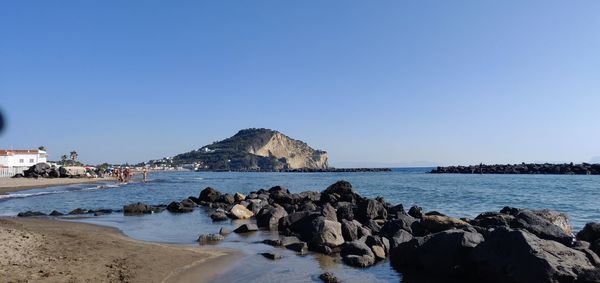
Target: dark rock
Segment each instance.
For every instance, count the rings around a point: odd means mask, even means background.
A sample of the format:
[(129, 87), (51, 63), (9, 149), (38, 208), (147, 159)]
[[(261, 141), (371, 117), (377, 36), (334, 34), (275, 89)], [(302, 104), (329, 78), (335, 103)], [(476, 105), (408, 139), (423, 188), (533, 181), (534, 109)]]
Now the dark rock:
[(515, 221), (511, 227), (514, 228), (521, 228), (526, 230), (532, 233), (542, 239), (551, 240), (556, 241), (568, 246), (572, 244), (573, 238), (572, 236), (566, 233), (558, 226), (528, 210), (521, 210), (515, 217)]
[(293, 236), (287, 236), (285, 237), (281, 237), (280, 239), (282, 247), (283, 246), (285, 246), (291, 244), (303, 242), (297, 237)]
[(308, 247), (306, 243), (304, 242), (297, 242), (299, 243), (294, 243), (286, 245), (284, 246), (288, 249), (295, 251), (299, 253), (306, 253), (306, 252), (308, 249)]
[(600, 268), (594, 268), (596, 269), (586, 270), (582, 271), (579, 275), (575, 283), (600, 283)]
[(394, 235), (391, 239), (390, 242), (391, 249), (395, 248), (401, 244), (407, 242), (411, 241), (413, 238), (413, 237), (410, 233), (406, 231), (401, 229), (396, 233)]
[(417, 247), (416, 252), (417, 265), (425, 270), (447, 274), (465, 274), (468, 268), (468, 256), (471, 251), (484, 240), (483, 236), (475, 232), (468, 232), (463, 230), (453, 229), (444, 231), (424, 237), (422, 244)]
[(258, 231), (258, 229), (257, 225), (248, 223), (249, 224), (244, 224), (233, 231), (236, 233), (246, 233), (251, 232)]
[(270, 198), (276, 203), (283, 205), (284, 204), (290, 204), (288, 205), (295, 204), (295, 202), (300, 199), (294, 199), (288, 190), (280, 186), (277, 186), (273, 187), (268, 190)]
[(181, 201), (181, 205), (185, 207), (192, 208), (196, 207), (197, 205), (194, 201), (188, 198), (189, 199), (185, 199)]
[(235, 202), (241, 202), (245, 200), (246, 198), (247, 197), (242, 194), (238, 192), (237, 191), (234, 195), (234, 198)]
[(357, 221), (353, 220), (354, 221), (345, 220), (347, 219), (342, 219), (341, 222), (342, 235), (343, 235), (345, 241), (353, 241), (358, 239), (358, 232), (360, 226), (361, 228), (361, 224)]
[(63, 216), (64, 214), (56, 210), (54, 210), (48, 215), (53, 216)]
[(309, 250), (319, 253), (326, 254), (324, 255), (329, 255), (333, 253), (333, 251), (329, 246), (323, 245), (311, 245), (313, 244), (309, 245)]
[(70, 215), (79, 215), (88, 213), (88, 211), (81, 208), (77, 208), (73, 210), (68, 213)]
[(430, 232), (433, 233), (441, 232), (442, 231), (457, 228), (463, 228), (471, 225), (462, 220), (446, 216), (436, 215), (423, 215), (420, 222), (421, 226), (422, 226)]
[(350, 221), (354, 220), (354, 207), (351, 203), (345, 202), (339, 202), (337, 207), (337, 211), (336, 212), (338, 220), (345, 219)]
[(47, 215), (43, 213), (38, 211), (28, 211), (24, 212), (21, 212), (16, 215), (19, 217), (28, 217), (41, 216), (45, 216)]
[(416, 206), (413, 206), (409, 209), (408, 214), (409, 215), (415, 218), (419, 218), (420, 219), (423, 215), (423, 209), (421, 207), (414, 205)]
[(583, 229), (579, 232), (577, 234), (577, 239), (586, 241), (591, 243), (599, 239), (600, 239), (600, 223), (587, 223)]
[(388, 242), (387, 249), (381, 237), (370, 235), (372, 236), (367, 236), (365, 240), (365, 244), (370, 248), (375, 256), (376, 259), (385, 259), (388, 252), (389, 244)]
[(249, 205), (246, 207), (250, 210), (255, 214), (256, 214), (263, 208), (272, 207), (268, 205), (268, 202), (258, 199), (248, 199)]
[(389, 238), (395, 237), (401, 230), (408, 232), (409, 234), (413, 232), (411, 226), (418, 220), (408, 215), (401, 215), (398, 219), (391, 220), (386, 222), (381, 228), (380, 233), (385, 236)]
[(600, 255), (600, 239), (595, 240), (593, 243), (591, 243), (590, 249), (596, 253), (598, 255)]
[(327, 283), (340, 283), (341, 281), (333, 274), (329, 272), (327, 272), (322, 274), (318, 277), (324, 282)]
[(261, 255), (268, 259), (273, 260), (275, 260), (283, 258), (283, 256), (279, 254), (267, 252), (263, 253), (261, 253)]
[(277, 230), (279, 225), (279, 220), (288, 215), (285, 209), (280, 206), (275, 206), (277, 207), (264, 208), (260, 210), (256, 217), (258, 227), (268, 228), (272, 230)]
[(193, 208), (189, 207), (185, 207), (182, 203), (178, 202), (171, 202), (166, 208), (169, 212), (176, 213), (188, 213), (193, 211)]
[(375, 256), (372, 251), (365, 243), (358, 241), (354, 241), (346, 243), (342, 246), (341, 255), (345, 263), (351, 266), (360, 267), (367, 267), (373, 265), (375, 262)]
[(336, 222), (338, 221), (337, 215), (336, 213), (336, 209), (328, 203), (325, 203), (322, 208), (321, 210), (321, 214), (328, 220), (330, 220)]
[(220, 202), (228, 204), (234, 204), (235, 202), (235, 197), (233, 195), (229, 194), (224, 194), (219, 197), (218, 202)]
[(124, 214), (128, 215), (141, 214), (149, 214), (155, 212), (157, 209), (153, 207), (143, 203), (139, 202), (131, 204), (123, 206), (123, 210)]
[(94, 216), (99, 216), (111, 214), (114, 211), (111, 209), (100, 209), (96, 210), (91, 210), (87, 212), (89, 213), (93, 213)]
[(202, 245), (202, 244), (215, 243), (222, 241), (224, 238), (224, 236), (220, 234), (202, 234), (204, 235), (200, 235), (197, 241)]
[(387, 219), (387, 212), (384, 206), (381, 202), (375, 200), (369, 199), (359, 204), (357, 211), (355, 215), (359, 221), (364, 222), (375, 219)]
[(208, 187), (201, 191), (201, 192), (198, 198), (199, 198), (200, 201), (213, 202), (217, 201), (220, 198), (221, 194), (221, 193), (214, 189), (210, 187)]
[(388, 217), (393, 216), (394, 218), (398, 217), (399, 214), (406, 215), (408, 215), (407, 214), (402, 204), (399, 204), (389, 208), (388, 213), (389, 214)]
[(299, 208), (300, 211), (316, 211), (318, 208), (313, 202), (309, 201), (302, 203)]
[(277, 246), (283, 246), (281, 240), (277, 239), (266, 239), (262, 241), (262, 243), (267, 245), (279, 247)]
[(198, 198), (193, 196), (189, 196), (188, 199), (195, 203), (197, 205), (201, 205), (202, 201)]
[(344, 263), (351, 266), (358, 267), (368, 267), (374, 264), (375, 262), (375, 257), (373, 256), (369, 256), (347, 255), (349, 256), (344, 256), (342, 259)]
[(515, 222), (515, 217), (509, 214), (493, 212), (486, 212), (477, 216), (474, 220), (470, 221), (470, 224), (481, 227), (489, 228), (500, 227), (510, 227)]
[(375, 234), (379, 234), (381, 229), (381, 227), (377, 221), (373, 220), (368, 220), (364, 225), (364, 227), (368, 228), (371, 232)]
[(336, 247), (344, 243), (344, 239), (342, 234), (341, 223), (329, 220), (322, 216), (320, 216), (312, 220), (310, 234), (311, 232), (310, 243), (316, 245), (324, 245), (330, 247)]
[(555, 241), (540, 239), (530, 232), (523, 230), (516, 230), (500, 227), (486, 236), (485, 241), (475, 248), (471, 254), (472, 268), (475, 268), (477, 275), (488, 282), (574, 282), (581, 270), (594, 268), (584, 253), (567, 247)]
[(354, 194), (354, 192), (351, 183), (350, 183), (346, 181), (339, 181), (329, 186), (322, 194), (334, 194), (341, 195), (350, 194)]
[(210, 215), (210, 217), (214, 222), (225, 221), (229, 219), (225, 212), (221, 211), (216, 211)]
[(319, 216), (319, 213), (315, 213), (304, 211), (301, 212), (297, 212), (291, 213), (284, 217), (280, 219), (279, 224), (279, 230), (286, 231), (284, 230), (289, 230), (296, 233), (303, 234), (306, 238), (311, 236), (305, 234), (310, 233), (311, 225), (312, 220)]

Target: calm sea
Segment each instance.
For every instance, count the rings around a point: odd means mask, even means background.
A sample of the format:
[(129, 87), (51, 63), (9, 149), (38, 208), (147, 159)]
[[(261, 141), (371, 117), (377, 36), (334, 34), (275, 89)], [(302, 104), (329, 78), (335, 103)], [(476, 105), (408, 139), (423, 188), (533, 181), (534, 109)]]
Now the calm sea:
[[(123, 185), (107, 183), (62, 186), (28, 190), (0, 196), (0, 216), (10, 216), (29, 209), (48, 213), (53, 210), (67, 212), (75, 208), (96, 209), (104, 208), (121, 209), (124, 204), (141, 201), (153, 205), (164, 204), (191, 196), (197, 196), (204, 187), (211, 186), (223, 192), (244, 193), (277, 185), (283, 185), (293, 192), (309, 190), (322, 190), (339, 179), (350, 181), (358, 193), (370, 197), (382, 196), (392, 204), (402, 203), (406, 208), (416, 204), (428, 211), (435, 210), (451, 216), (472, 218), (485, 211), (497, 211), (506, 206), (541, 209), (546, 208), (563, 212), (570, 215), (575, 230), (581, 229), (586, 222), (600, 221), (600, 176), (526, 175), (473, 175), (425, 174), (431, 168), (402, 168), (389, 172), (367, 173), (265, 173), (187, 172), (161, 173), (152, 175), (149, 183), (134, 183)], [(299, 257), (292, 252), (257, 243), (265, 238), (276, 237), (276, 232), (261, 232), (245, 236), (231, 234), (218, 246), (244, 250), (246, 256), (233, 266), (232, 271), (220, 277), (216, 282), (304, 282), (317, 279), (318, 274), (329, 270), (346, 282), (412, 282), (390, 267), (386, 260), (368, 269), (356, 269), (344, 266), (336, 258), (311, 254)], [(109, 215), (71, 220), (117, 227), (130, 237), (147, 241), (184, 244), (193, 244), (200, 233), (216, 233), (223, 226), (234, 228), (244, 222), (240, 221), (213, 224), (203, 208), (189, 214), (176, 215), (168, 212), (142, 216), (123, 216), (117, 213)], [(261, 252), (274, 250), (284, 255), (284, 259), (277, 261), (269, 261), (256, 254)]]

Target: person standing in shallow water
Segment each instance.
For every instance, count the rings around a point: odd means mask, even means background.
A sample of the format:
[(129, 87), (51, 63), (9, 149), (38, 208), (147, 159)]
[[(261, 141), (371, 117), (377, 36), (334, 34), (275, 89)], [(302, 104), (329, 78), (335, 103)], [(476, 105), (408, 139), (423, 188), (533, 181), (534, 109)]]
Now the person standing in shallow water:
[(142, 174), (143, 176), (143, 182), (146, 183), (147, 181), (148, 172), (147, 168), (143, 168)]

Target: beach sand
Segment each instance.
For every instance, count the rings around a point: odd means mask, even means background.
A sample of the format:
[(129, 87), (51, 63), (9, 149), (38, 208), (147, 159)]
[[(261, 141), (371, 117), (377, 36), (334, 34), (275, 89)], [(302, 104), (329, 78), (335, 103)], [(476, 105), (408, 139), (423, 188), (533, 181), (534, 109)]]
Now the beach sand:
[(223, 272), (240, 256), (234, 251), (201, 247), (147, 243), (128, 238), (116, 229), (88, 224), (44, 219), (34, 219), (0, 218), (0, 277), (2, 282), (205, 282)]
[(102, 182), (111, 181), (115, 181), (115, 178), (111, 177), (107, 177), (103, 178), (40, 178), (36, 179), (32, 178), (0, 178), (0, 194), (30, 189), (32, 188), (53, 186), (74, 184), (87, 183)]

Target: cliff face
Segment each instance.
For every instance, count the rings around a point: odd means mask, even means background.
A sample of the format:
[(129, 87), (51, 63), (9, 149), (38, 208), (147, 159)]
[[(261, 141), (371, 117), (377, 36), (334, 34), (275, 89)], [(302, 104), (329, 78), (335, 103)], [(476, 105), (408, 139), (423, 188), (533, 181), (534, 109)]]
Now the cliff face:
[(266, 170), (299, 169), (328, 169), (328, 163), (327, 152), (313, 149), (305, 143), (291, 138), (277, 131), (266, 129), (246, 129), (240, 131), (235, 135), (229, 138), (203, 147), (197, 150), (175, 156), (173, 160), (177, 163), (184, 164), (194, 163), (201, 164), (201, 168), (211, 170)]
[(285, 159), (287, 165), (287, 169), (299, 169), (303, 168), (318, 169), (326, 169), (328, 166), (328, 160), (327, 153), (323, 151), (315, 150), (310, 147), (305, 143), (297, 140), (292, 139), (278, 132), (273, 132), (270, 138), (264, 142), (254, 144), (248, 148), (248, 153), (265, 157), (273, 156), (278, 159)]

